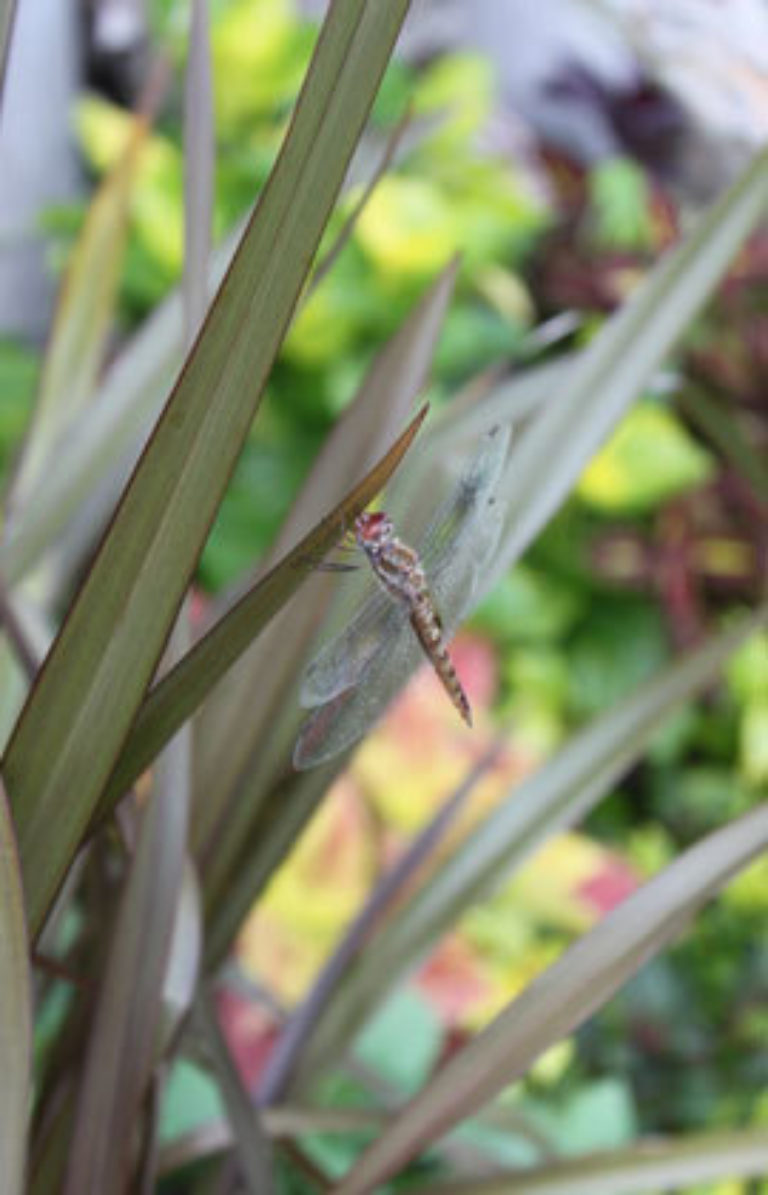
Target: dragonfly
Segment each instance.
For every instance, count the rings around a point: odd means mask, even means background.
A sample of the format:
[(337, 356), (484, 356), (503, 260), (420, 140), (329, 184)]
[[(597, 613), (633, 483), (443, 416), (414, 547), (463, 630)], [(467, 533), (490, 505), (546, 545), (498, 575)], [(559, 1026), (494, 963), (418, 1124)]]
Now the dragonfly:
[(483, 437), (478, 453), (437, 512), (418, 552), (396, 537), (393, 524), (384, 512), (363, 513), (355, 522), (355, 539), (373, 570), (372, 591), (336, 636), (325, 644), (306, 669), (300, 691), (300, 705), (312, 711), (300, 729), (293, 756), (294, 768), (303, 770), (331, 760), (358, 741), (378, 721), (405, 681), (427, 657), (461, 716), (471, 726), (470, 705), (445, 646), (466, 615), (496, 547), (502, 524), (495, 496), (508, 451), (509, 431), (497, 426)]

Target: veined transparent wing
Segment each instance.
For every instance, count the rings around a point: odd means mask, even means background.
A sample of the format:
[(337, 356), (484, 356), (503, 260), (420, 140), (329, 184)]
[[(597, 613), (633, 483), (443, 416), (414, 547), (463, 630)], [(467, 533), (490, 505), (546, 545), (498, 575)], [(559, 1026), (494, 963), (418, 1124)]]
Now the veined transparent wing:
[[(293, 754), (296, 768), (306, 768), (333, 758), (363, 735), (376, 722), (412, 671), (423, 661), (423, 653), (411, 627), (407, 610), (379, 589), (339, 634), (323, 647), (307, 669), (301, 691), (302, 705), (318, 708), (303, 725)], [(438, 512), (429, 529), (421, 557), (433, 599), (448, 637), (453, 633), (467, 610), (499, 536), (501, 521), (493, 499), (507, 453), (509, 431), (496, 428), (485, 437), (477, 457)]]
[(302, 681), (300, 700), (302, 707), (313, 708), (329, 701), (358, 682), (377, 656), (408, 621), (406, 610), (377, 586), (376, 590), (363, 604), (358, 612), (339, 634), (324, 645), (307, 668)]

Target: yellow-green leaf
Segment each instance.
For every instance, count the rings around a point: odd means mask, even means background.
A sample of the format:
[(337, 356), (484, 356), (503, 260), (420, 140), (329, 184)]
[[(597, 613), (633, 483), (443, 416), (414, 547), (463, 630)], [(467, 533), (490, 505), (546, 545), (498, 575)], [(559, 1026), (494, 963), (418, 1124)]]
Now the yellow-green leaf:
[(711, 455), (693, 439), (677, 418), (666, 408), (647, 402), (636, 405), (628, 414), (605, 445), (587, 467), (577, 488), (578, 495), (591, 506), (609, 513), (630, 513), (650, 510), (672, 497), (703, 483), (712, 476), (714, 465)]

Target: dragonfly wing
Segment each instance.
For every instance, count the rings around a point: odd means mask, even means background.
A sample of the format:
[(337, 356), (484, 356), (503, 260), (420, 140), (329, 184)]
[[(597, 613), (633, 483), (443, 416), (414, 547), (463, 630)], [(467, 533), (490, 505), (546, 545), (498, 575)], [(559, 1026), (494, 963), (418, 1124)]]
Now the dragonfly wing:
[(375, 669), (371, 667), (371, 678), (364, 677), (362, 682), (339, 692), (311, 713), (301, 728), (294, 752), (294, 766), (300, 770), (328, 761), (358, 741), (381, 717), (390, 703), (398, 694), (407, 678), (424, 659), (421, 648), (407, 618), (392, 604), (401, 617), (388, 628), (383, 649), (377, 657)]
[(459, 487), (451, 506), (444, 514), (442, 523), (434, 525), (427, 558), (427, 572), (432, 596), (448, 635), (453, 632), (468, 612), (480, 581), (486, 573), (500, 536), (503, 521), (501, 511), (495, 499), (495, 492), (506, 456), (509, 435), (500, 431), (487, 437), (484, 449)]
[(333, 700), (341, 693), (358, 683), (379, 653), (385, 649), (388, 641), (406, 620), (407, 614), (384, 591), (376, 591), (364, 604), (342, 631), (323, 646), (307, 668), (302, 681), (300, 701), (305, 708), (311, 708)]
[(476, 554), (476, 547), (486, 552), (487, 530), (483, 532), (483, 524), (488, 520), (494, 523), (498, 531), (501, 525), (498, 516), (493, 520), (494, 497), (507, 455), (510, 435), (509, 429), (497, 427), (483, 438), (480, 451), (453, 491), (439, 509), (426, 534), (421, 556), (428, 575), (437, 576), (447, 568), (455, 567), (455, 562)]
[(348, 712), (358, 690), (348, 689), (314, 710), (302, 724), (293, 752), (293, 765), (296, 770), (304, 770), (331, 760), (350, 746), (363, 734), (363, 730), (358, 731), (354, 723), (354, 719), (350, 720)]

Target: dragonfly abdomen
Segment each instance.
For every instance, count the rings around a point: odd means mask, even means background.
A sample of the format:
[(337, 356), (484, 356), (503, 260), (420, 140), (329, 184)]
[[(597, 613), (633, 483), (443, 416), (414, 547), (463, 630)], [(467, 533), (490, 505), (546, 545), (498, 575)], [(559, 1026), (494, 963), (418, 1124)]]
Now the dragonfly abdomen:
[(471, 727), (472, 723), (471, 706), (443, 640), (443, 633), (430, 600), (426, 594), (420, 594), (411, 604), (411, 624), (424, 650), (431, 662), (443, 686), (463, 720)]

